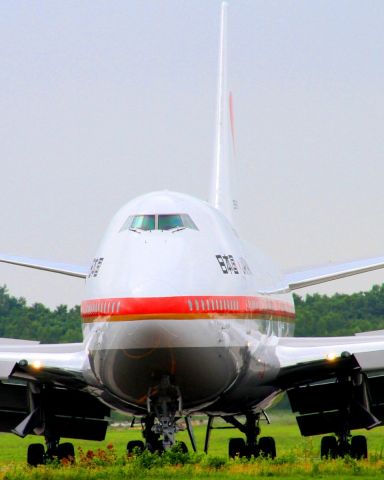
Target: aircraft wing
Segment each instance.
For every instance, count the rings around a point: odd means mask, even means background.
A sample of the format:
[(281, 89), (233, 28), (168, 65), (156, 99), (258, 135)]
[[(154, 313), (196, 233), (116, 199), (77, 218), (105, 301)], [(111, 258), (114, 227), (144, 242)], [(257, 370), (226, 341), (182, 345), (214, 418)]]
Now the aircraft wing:
[(283, 286), (277, 289), (266, 292), (264, 292), (269, 294), (278, 293), (284, 293), (311, 286), (343, 278), (384, 268), (384, 257), (375, 257), (343, 263), (340, 263), (317, 267), (305, 270), (301, 270), (285, 273), (283, 281)]
[(354, 356), (363, 372), (370, 374), (377, 372), (384, 374), (384, 332), (380, 331), (376, 332), (367, 332), (353, 336), (333, 337), (285, 337), (279, 338), (278, 345), (276, 351), (280, 364), (280, 368), (284, 371), (297, 368), (298, 365), (305, 369), (307, 364), (314, 362), (325, 362), (328, 364), (337, 363), (340, 359)]
[[(44, 435), (46, 427), (52, 430), (60, 437), (76, 438), (94, 440), (104, 440), (107, 428), (110, 409), (96, 398), (97, 389), (91, 386), (85, 377), (89, 368), (86, 350), (83, 343), (73, 344), (41, 345), (33, 341), (0, 339), (0, 432), (12, 432), (22, 437), (29, 434)], [(49, 425), (46, 424), (46, 413), (49, 408)]]
[(36, 269), (48, 271), (81, 278), (86, 278), (89, 271), (89, 266), (69, 264), (60, 262), (55, 262), (46, 260), (31, 258), (27, 257), (4, 254), (0, 253), (0, 262), (5, 263), (27, 267)]
[(39, 344), (38, 342), (32, 341), (9, 339), (0, 339), (0, 381), (7, 380), (10, 378), (14, 378), (36, 381), (41, 380), (41, 375), (50, 383), (68, 387), (75, 383), (86, 383), (83, 377), (83, 372), (88, 361), (86, 355), (83, 343), (61, 344)]
[(338, 432), (346, 424), (350, 430), (361, 428), (372, 428), (384, 423), (384, 336), (382, 331), (347, 337), (292, 338), (279, 338), (276, 350), (276, 354), (280, 364), (280, 369), (276, 382), (281, 389), (287, 391), (292, 410), (298, 413), (297, 421), (302, 435), (313, 435)]

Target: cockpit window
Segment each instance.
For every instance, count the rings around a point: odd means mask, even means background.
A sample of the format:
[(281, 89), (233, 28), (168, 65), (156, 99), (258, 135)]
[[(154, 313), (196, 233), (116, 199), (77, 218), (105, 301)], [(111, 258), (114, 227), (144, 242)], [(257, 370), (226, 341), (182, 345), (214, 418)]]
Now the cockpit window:
[(198, 230), (198, 228), (197, 227), (188, 214), (181, 214), (182, 222), (183, 220), (183, 224), (186, 228), (195, 229), (193, 230)]
[(181, 215), (177, 214), (173, 214), (171, 215), (158, 215), (158, 229), (161, 230), (169, 230), (175, 228), (181, 228), (185, 227), (182, 220)]
[(134, 229), (145, 230), (154, 230), (155, 228), (155, 215), (138, 215), (131, 217), (132, 219), (130, 224), (128, 228)]
[(122, 227), (120, 231), (129, 229), (135, 231), (163, 230), (171, 230), (175, 231), (188, 228), (190, 229), (199, 230), (188, 214), (152, 214), (150, 215), (133, 215), (128, 218)]

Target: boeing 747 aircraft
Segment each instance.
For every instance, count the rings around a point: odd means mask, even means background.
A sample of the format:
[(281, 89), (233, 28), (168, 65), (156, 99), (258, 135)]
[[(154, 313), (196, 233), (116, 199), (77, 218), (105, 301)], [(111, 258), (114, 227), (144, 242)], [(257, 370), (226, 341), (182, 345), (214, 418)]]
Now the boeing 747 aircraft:
[(78, 344), (42, 345), (35, 342), (6, 339), (0, 340), (0, 431), (21, 435), (41, 435), (46, 443), (32, 443), (28, 449), (28, 463), (37, 465), (54, 456), (63, 458), (74, 456), (73, 444), (59, 442), (61, 438), (104, 440), (111, 410), (118, 410), (141, 419), (143, 439), (127, 443), (128, 452), (136, 447), (162, 451), (174, 444), (180, 421), (186, 422), (192, 446), (196, 450), (190, 416), (198, 412), (209, 416), (204, 450), (208, 452), (210, 433), (218, 416), (241, 433), (229, 442), (229, 456), (277, 455), (274, 438), (260, 436), (259, 420), (283, 392), (287, 393), (302, 435), (323, 435), (320, 455), (328, 457), (350, 455), (356, 458), (368, 456), (366, 436), (350, 434), (354, 429), (379, 427), (384, 419), (384, 334), (379, 332), (339, 338), (293, 338), (295, 314), (292, 292), (301, 288), (384, 267), (384, 257), (282, 275), (262, 253), (250, 248), (239, 238), (232, 221), (234, 202), (230, 182), (233, 118), (232, 103), (226, 84), (226, 28), (227, 6), (223, 3), (221, 15), (216, 147), (210, 201), (206, 202), (181, 193), (159, 191), (131, 200), (112, 219), (91, 265), (77, 266), (2, 254), (0, 261), (77, 277), (85, 281), (85, 293), (81, 308), (84, 341)]

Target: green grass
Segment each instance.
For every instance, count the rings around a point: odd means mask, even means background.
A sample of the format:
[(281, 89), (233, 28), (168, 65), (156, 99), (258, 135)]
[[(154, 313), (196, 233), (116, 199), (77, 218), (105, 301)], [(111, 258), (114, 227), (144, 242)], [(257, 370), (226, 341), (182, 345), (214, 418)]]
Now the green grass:
[[(25, 465), (27, 444), (40, 439), (31, 437), (22, 439), (10, 434), (0, 434), (0, 479), (14, 480), (29, 479), (106, 479), (111, 480), (124, 478), (131, 479), (188, 479), (192, 477), (198, 479), (208, 478), (233, 480), (247, 478), (263, 479), (272, 477), (288, 479), (309, 478), (333, 478), (344, 479), (357, 477), (360, 479), (384, 476), (384, 437), (380, 428), (367, 432), (355, 432), (367, 434), (369, 446), (370, 458), (364, 461), (357, 461), (349, 458), (332, 461), (321, 461), (319, 457), (320, 437), (301, 438), (295, 420), (291, 415), (275, 415), (272, 425), (262, 425), (262, 435), (275, 437), (278, 457), (273, 461), (266, 459), (259, 459), (249, 462), (227, 460), (227, 451), (228, 439), (234, 436), (239, 436), (237, 430), (213, 430), (211, 437), (211, 446), (208, 457), (202, 454), (183, 456), (179, 453), (163, 458), (152, 455), (127, 459), (125, 451), (127, 441), (141, 438), (140, 428), (128, 429), (122, 428), (110, 429), (105, 442), (95, 442), (77, 441), (73, 442), (77, 453), (77, 462), (75, 466), (54, 464), (31, 469)], [(195, 426), (195, 433), (200, 452), (204, 445), (205, 426)], [(177, 439), (185, 441), (189, 447), (187, 432), (180, 432)], [(78, 453), (81, 447), (83, 454)]]

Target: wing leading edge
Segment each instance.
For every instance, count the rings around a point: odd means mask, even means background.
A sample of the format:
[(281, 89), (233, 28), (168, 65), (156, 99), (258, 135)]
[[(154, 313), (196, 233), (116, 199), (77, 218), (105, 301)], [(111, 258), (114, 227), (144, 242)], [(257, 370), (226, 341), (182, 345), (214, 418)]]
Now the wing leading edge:
[(89, 270), (88, 266), (81, 265), (77, 265), (32, 258), (22, 256), (18, 256), (5, 254), (0, 253), (0, 262), (3, 263), (11, 264), (41, 270), (52, 272), (85, 279)]
[(271, 294), (276, 293), (286, 293), (307, 287), (356, 275), (384, 268), (384, 256), (377, 257), (353, 261), (345, 263), (341, 263), (312, 268), (311, 269), (286, 273), (284, 277), (284, 285), (280, 288), (266, 292)]
[[(42, 344), (32, 341), (10, 341), (10, 339), (0, 339), (0, 381), (12, 378), (16, 378), (15, 371), (21, 368), (28, 373), (30, 377), (38, 377), (46, 372), (52, 371), (57, 372), (64, 372), (67, 378), (73, 380), (83, 380), (83, 374), (87, 360), (84, 343), (60, 344)], [(51, 381), (55, 383), (55, 377), (53, 374)]]

